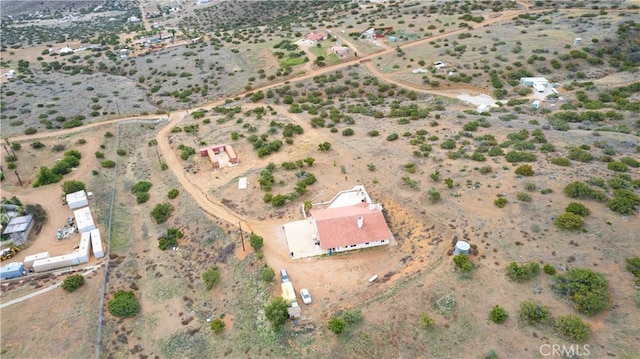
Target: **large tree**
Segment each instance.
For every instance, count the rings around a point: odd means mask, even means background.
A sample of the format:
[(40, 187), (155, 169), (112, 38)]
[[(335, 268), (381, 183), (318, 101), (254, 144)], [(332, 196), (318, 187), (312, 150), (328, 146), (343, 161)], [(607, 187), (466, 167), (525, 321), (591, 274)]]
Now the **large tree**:
[(65, 181), (62, 185), (62, 187), (64, 194), (68, 194), (84, 190), (86, 191), (86, 186), (83, 182), (75, 180), (68, 180), (70, 181)]
[(284, 324), (288, 318), (287, 304), (281, 297), (277, 297), (272, 299), (265, 309), (265, 316), (272, 324), (276, 329), (280, 328)]

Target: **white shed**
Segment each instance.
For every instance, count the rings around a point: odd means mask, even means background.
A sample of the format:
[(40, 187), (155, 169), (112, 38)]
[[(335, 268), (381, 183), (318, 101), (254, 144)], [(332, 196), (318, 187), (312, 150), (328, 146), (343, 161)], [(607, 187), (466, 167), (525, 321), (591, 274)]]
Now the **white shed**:
[(104, 253), (102, 245), (101, 237), (99, 229), (95, 229), (90, 232), (92, 250), (95, 258), (100, 258), (104, 257)]
[(86, 192), (83, 190), (75, 192), (66, 195), (66, 200), (68, 205), (70, 209), (76, 209), (87, 206), (88, 204), (88, 198)]
[(79, 209), (75, 210), (74, 215), (77, 227), (79, 233), (84, 233), (96, 229), (89, 206)]
[(70, 254), (42, 259), (37, 260), (33, 263), (33, 267), (34, 271), (39, 272), (47, 271), (75, 265), (80, 264), (78, 258), (77, 253)]

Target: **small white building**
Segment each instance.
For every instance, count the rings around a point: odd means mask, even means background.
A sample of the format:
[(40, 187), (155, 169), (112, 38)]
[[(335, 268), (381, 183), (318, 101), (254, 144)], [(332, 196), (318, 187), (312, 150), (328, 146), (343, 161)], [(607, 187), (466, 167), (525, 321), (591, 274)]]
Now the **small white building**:
[(64, 255), (59, 256), (36, 260), (33, 264), (33, 270), (37, 272), (42, 272), (61, 268), (68, 267), (80, 264), (77, 253), (70, 254)]
[(32, 268), (35, 261), (42, 259), (50, 258), (50, 256), (49, 252), (43, 252), (41, 253), (34, 254), (32, 255), (26, 256), (23, 263), (24, 263), (25, 268)]
[(66, 195), (66, 199), (68, 207), (73, 210), (87, 206), (88, 206), (88, 198), (86, 192), (83, 190), (75, 192)]
[(80, 264), (85, 263), (89, 261), (91, 245), (91, 236), (89, 231), (82, 233), (79, 245), (77, 252), (77, 257)]
[(74, 211), (74, 215), (79, 234), (80, 233), (84, 233), (96, 229), (90, 209), (88, 206)]

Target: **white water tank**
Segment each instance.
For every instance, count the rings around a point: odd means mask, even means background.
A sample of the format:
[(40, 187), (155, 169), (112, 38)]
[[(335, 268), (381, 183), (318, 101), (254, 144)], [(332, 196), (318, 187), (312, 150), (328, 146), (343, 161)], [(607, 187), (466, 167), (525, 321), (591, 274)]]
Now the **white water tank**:
[(362, 216), (359, 216), (357, 220), (357, 222), (358, 228), (362, 228), (363, 224), (364, 224), (364, 220)]
[(458, 241), (455, 246), (454, 252), (454, 256), (455, 255), (463, 254), (468, 256), (469, 254), (470, 246), (468, 242), (464, 241)]

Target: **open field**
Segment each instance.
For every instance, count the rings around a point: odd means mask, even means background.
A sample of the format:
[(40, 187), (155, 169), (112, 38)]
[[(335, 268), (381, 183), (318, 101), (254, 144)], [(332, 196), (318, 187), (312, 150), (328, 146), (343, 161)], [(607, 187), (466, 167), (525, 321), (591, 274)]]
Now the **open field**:
[[(318, 19), (292, 4), (290, 19), (270, 22), (269, 11), (220, 23), (220, 28), (198, 28), (226, 11), (241, 13), (243, 4), (183, 4), (185, 34), (203, 35), (199, 42), (125, 60), (96, 57), (90, 75), (65, 71), (24, 73), (2, 85), (2, 131), (9, 143), (0, 150), (3, 169), (2, 197), (16, 196), (27, 204), (41, 203), (48, 215), (42, 229), (12, 261), (45, 250), (58, 254), (71, 250), (73, 243), (57, 242), (52, 236), (71, 211), (60, 205), (60, 183), (81, 180), (95, 196), (90, 205), (109, 249), (109, 259), (73, 294), (58, 288), (2, 309), (2, 358), (47, 357), (52, 351), (66, 357), (103, 357), (310, 357), (543, 358), (542, 345), (588, 346), (588, 357), (637, 358), (639, 292), (624, 260), (639, 256), (640, 222), (637, 203), (621, 209), (611, 204), (622, 193), (631, 199), (639, 193), (640, 128), (637, 85), (631, 60), (636, 53), (622, 41), (639, 29), (629, 22), (632, 3), (620, 1), (605, 15), (590, 2), (579, 9), (546, 3), (505, 3), (495, 10), (478, 1), (471, 10), (449, 2), (439, 8), (406, 2), (386, 5), (308, 2), (308, 8), (317, 10)], [(373, 199), (384, 206), (386, 219), (398, 245), (291, 261), (282, 225), (301, 218), (300, 209), (305, 201), (322, 202), (357, 184), (363, 184)], [(610, 297), (603, 311), (586, 316), (550, 287), (558, 277), (542, 273), (525, 282), (510, 280), (506, 269), (510, 262), (549, 264), (561, 275), (580, 267), (603, 274)], [(301, 27), (316, 32), (320, 23), (346, 29), (342, 36), (360, 56), (318, 66), (311, 60), (291, 69), (280, 68), (278, 56), (301, 51), (285, 49), (300, 38)], [(302, 319), (276, 330), (265, 316), (265, 308), (280, 292), (279, 277), (263, 282), (262, 270), (286, 268), (296, 289), (309, 288), (314, 302), (302, 308)], [(554, 323), (527, 325), (517, 315), (522, 302), (533, 299), (547, 306), (553, 318), (576, 313), (592, 332), (585, 342), (569, 339), (555, 330)], [(51, 167), (69, 149), (81, 152), (80, 165), (58, 183), (32, 188), (42, 166)], [(66, 278), (52, 275), (0, 282), (2, 303), (22, 297)], [(545, 98), (539, 109), (531, 108), (535, 96), (516, 80), (530, 74), (558, 82), (561, 99)], [(393, 26), (400, 41), (377, 47), (349, 35), (349, 26)], [(117, 290), (133, 290), (141, 310), (134, 318), (116, 318), (106, 307)], [(198, 148), (220, 143), (232, 144), (240, 163), (214, 170)], [(563, 229), (555, 223), (572, 201), (584, 204), (589, 212), (577, 230)], [(455, 241), (466, 240), (472, 245), (471, 272), (464, 272), (451, 261)], [(461, 97), (482, 94), (503, 102), (482, 114)], [(602, 195), (596, 198), (572, 198), (564, 193), (575, 181)], [(160, 250), (158, 239), (174, 229), (182, 233), (176, 249)], [(339, 336), (326, 327), (330, 319), (342, 314), (354, 317)], [(149, 213), (162, 202), (175, 208), (166, 222), (158, 224)], [(152, 183), (148, 200), (138, 204), (131, 190), (140, 180)], [(201, 275), (212, 266), (220, 272), (220, 282), (208, 290)], [(453, 64), (457, 75), (444, 75), (431, 69), (437, 59)], [(492, 323), (488, 315), (497, 304), (509, 314), (503, 324)], [(458, 26), (463, 12), (484, 17), (470, 29)], [(313, 174), (318, 181), (298, 191), (299, 170)], [(256, 252), (248, 243), (250, 232), (264, 237), (264, 247)], [(264, 169), (272, 167), (273, 187), (266, 191), (261, 184)], [(3, 67), (17, 67), (21, 49), (14, 49), (10, 64), (2, 52)], [(224, 321), (224, 331), (216, 335), (209, 326), (214, 318)], [(530, 23), (516, 25), (513, 16), (543, 16)], [(327, 40), (304, 56), (316, 56), (330, 46)], [(248, 189), (238, 190), (238, 178), (248, 177)], [(83, 113), (80, 127), (65, 125)], [(104, 307), (99, 293), (106, 270)], [(582, 36), (584, 46), (572, 47), (573, 38)], [(410, 73), (418, 66), (430, 70), (425, 74)], [(63, 323), (67, 331), (44, 330)], [(280, 205), (270, 198), (279, 195), (287, 199)], [(258, 32), (251, 21), (267, 24)], [(114, 168), (104, 167), (104, 160), (114, 161)], [(285, 163), (300, 162), (293, 171)], [(548, 52), (537, 51), (548, 41)], [(177, 18), (158, 20), (162, 25)]]

